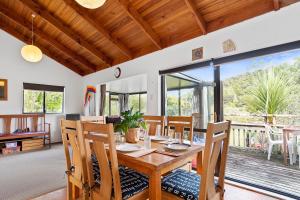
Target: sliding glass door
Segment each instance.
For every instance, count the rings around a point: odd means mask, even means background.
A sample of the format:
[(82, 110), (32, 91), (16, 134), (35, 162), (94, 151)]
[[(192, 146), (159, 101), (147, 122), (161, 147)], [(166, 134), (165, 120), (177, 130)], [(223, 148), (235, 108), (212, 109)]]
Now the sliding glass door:
[[(299, 161), (297, 147), (300, 149), (300, 137), (293, 137), (292, 135), (288, 138), (290, 150), (290, 161), (288, 166), (283, 164), (283, 127), (288, 127), (300, 126), (300, 50), (294, 50), (263, 56), (250, 58), (224, 64), (220, 66), (223, 94), (224, 120), (231, 120), (230, 151), (227, 164), (227, 171), (226, 175), (228, 179), (258, 187), (262, 189), (273, 191), (296, 199), (300, 199), (300, 178)], [(269, 148), (272, 143), (277, 143), (270, 148)]]

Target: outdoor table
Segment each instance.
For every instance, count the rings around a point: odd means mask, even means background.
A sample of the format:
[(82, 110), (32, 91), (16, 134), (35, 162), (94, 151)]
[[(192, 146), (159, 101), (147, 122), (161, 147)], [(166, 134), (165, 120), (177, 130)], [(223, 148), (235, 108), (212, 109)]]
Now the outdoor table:
[(288, 150), (287, 143), (289, 136), (290, 138), (290, 133), (293, 137), (298, 136), (300, 136), (300, 126), (289, 126), (284, 128), (283, 129), (283, 145), (284, 162), (285, 165), (288, 165), (287, 157), (288, 155)]
[[(126, 153), (118, 152), (118, 160), (119, 164), (124, 165), (148, 176), (149, 176), (149, 200), (161, 200), (161, 176), (164, 174), (182, 166), (187, 163), (193, 158), (197, 157), (197, 172), (200, 174), (202, 171), (202, 156), (204, 149), (204, 144), (196, 145), (192, 145), (188, 150), (180, 152), (177, 156), (167, 155), (167, 153), (162, 153), (164, 144), (157, 142), (151, 142), (151, 148), (157, 149), (157, 151), (151, 153), (137, 158), (126, 155)], [(143, 141), (140, 141), (139, 144), (143, 146)]]

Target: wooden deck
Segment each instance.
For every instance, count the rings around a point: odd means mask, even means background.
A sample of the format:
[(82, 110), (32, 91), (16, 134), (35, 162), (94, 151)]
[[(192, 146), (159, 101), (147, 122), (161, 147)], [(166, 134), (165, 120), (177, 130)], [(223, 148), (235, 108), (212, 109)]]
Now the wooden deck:
[(280, 161), (276, 159), (276, 156), (268, 162), (266, 154), (262, 155), (258, 153), (254, 154), (250, 154), (245, 152), (231, 149), (228, 158), (226, 176), (231, 179), (239, 180), (243, 183), (249, 183), (258, 186), (262, 188), (284, 193), (287, 193), (294, 196), (295, 199), (300, 199), (300, 170), (296, 166), (289, 167), (282, 164), (282, 158)]

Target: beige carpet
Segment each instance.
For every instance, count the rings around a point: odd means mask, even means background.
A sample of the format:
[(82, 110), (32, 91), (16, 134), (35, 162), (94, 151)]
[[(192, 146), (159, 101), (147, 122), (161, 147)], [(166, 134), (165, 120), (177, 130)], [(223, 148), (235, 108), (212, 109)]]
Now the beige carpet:
[(51, 149), (48, 149), (31, 152), (16, 154), (8, 156), (0, 156), (0, 200), (27, 200), (38, 196), (61, 188), (66, 186), (65, 167), (65, 160), (62, 145), (53, 145)]

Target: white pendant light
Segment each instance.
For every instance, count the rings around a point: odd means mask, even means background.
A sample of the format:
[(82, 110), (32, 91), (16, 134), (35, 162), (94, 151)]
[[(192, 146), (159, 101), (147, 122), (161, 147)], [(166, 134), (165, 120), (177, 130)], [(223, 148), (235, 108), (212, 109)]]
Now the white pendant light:
[(36, 15), (32, 14), (32, 44), (23, 46), (21, 50), (21, 54), (24, 59), (29, 62), (39, 62), (42, 58), (43, 55), (41, 50), (36, 46), (33, 43), (34, 38), (33, 29), (33, 20), (35, 16)]
[(105, 0), (75, 0), (77, 3), (86, 8), (91, 9), (95, 9), (100, 7), (107, 1)]

